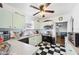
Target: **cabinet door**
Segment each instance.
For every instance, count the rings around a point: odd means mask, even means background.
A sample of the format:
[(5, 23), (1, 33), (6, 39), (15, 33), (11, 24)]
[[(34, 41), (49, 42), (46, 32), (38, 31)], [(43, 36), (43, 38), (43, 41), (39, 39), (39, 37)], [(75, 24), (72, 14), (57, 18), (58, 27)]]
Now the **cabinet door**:
[(36, 45), (35, 41), (35, 37), (30, 37), (29, 40), (29, 44), (34, 45)]
[(13, 16), (13, 28), (21, 29), (24, 25), (25, 21), (24, 22), (25, 18), (25, 17), (17, 13), (14, 13)]
[(42, 42), (42, 36), (40, 35), (36, 36), (35, 37), (35, 41), (36, 45), (37, 45)]
[(41, 43), (42, 39), (41, 35), (37, 35), (39, 36), (36, 36), (29, 38), (29, 44), (35, 45), (39, 45), (37, 44)]
[(0, 8), (0, 28), (10, 28), (12, 25), (12, 13), (11, 13), (8, 11), (2, 8)]

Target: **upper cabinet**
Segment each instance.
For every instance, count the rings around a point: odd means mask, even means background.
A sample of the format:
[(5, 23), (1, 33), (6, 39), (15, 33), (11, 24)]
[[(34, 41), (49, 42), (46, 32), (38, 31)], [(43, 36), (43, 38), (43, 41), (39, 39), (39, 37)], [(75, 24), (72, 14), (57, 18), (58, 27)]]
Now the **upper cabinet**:
[(25, 17), (24, 16), (16, 12), (14, 13), (13, 14), (13, 28), (16, 29), (14, 28), (19, 29), (23, 28), (23, 27), (25, 23), (25, 19), (24, 21)]
[(4, 7), (2, 8), (0, 8), (0, 28), (9, 28), (18, 29), (22, 29), (25, 23), (25, 16), (23, 15), (18, 11), (13, 9), (9, 11), (7, 8), (6, 6), (6, 8)]
[(8, 11), (2, 8), (0, 8), (0, 28), (10, 28), (12, 25), (12, 13), (11, 13)]

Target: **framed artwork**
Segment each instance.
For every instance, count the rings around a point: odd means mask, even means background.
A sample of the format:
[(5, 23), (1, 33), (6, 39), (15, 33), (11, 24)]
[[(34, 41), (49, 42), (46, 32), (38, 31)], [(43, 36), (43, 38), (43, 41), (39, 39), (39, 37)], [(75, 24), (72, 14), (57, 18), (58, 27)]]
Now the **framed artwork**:
[(60, 22), (61, 21), (63, 20), (63, 17), (60, 17), (58, 18)]

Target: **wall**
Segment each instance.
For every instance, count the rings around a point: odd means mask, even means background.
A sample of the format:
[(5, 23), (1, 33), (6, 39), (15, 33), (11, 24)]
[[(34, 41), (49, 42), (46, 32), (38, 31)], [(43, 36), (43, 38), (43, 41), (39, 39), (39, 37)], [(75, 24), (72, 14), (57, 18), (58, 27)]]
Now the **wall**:
[[(42, 22), (41, 20), (42, 26), (43, 29), (43, 26), (47, 25), (54, 24), (57, 22), (68, 22), (67, 27), (67, 31), (70, 32), (71, 32), (71, 27), (70, 29), (71, 25), (71, 22), (70, 24), (71, 21), (70, 22), (71, 17), (71, 12), (69, 13), (65, 13), (55, 17), (46, 18), (44, 19), (39, 19), (42, 20), (53, 20), (48, 22)], [(61, 21), (58, 20), (59, 17), (63, 17), (63, 20)]]
[(63, 32), (67, 32), (66, 28), (67, 30), (67, 27), (65, 26), (60, 27), (60, 30), (58, 31)]
[[(71, 15), (71, 11), (70, 13), (65, 13), (61, 15), (55, 17), (43, 18), (39, 19), (41, 23), (41, 29), (43, 29), (43, 26), (48, 25), (49, 25), (53, 24), (53, 28), (52, 31), (53, 37), (56, 37), (56, 23), (59, 22), (67, 22), (67, 32), (71, 32), (71, 22), (70, 24), (71, 20), (70, 22)], [(63, 17), (63, 20), (61, 21), (58, 20), (59, 17)], [(42, 22), (45, 20), (51, 20), (53, 21), (46, 22)], [(65, 27), (62, 28), (65, 29)]]
[(16, 12), (20, 13), (20, 14), (25, 16), (25, 14), (21, 11), (18, 9), (11, 6), (4, 3), (3, 6), (3, 8), (9, 10), (7, 11), (14, 13), (12, 12)]
[(31, 24), (32, 25), (31, 28), (26, 27), (26, 29), (34, 29), (34, 25), (33, 18), (31, 16), (27, 15), (25, 15), (25, 24), (26, 22), (25, 27), (27, 23), (28, 24)]
[(74, 19), (74, 32), (78, 32), (79, 34), (79, 5), (78, 3), (72, 12), (71, 15)]

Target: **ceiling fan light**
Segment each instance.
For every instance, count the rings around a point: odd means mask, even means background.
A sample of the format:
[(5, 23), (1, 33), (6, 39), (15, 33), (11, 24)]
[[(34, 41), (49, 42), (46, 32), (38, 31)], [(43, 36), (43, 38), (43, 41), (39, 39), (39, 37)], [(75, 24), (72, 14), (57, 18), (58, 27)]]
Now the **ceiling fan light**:
[(43, 11), (41, 11), (40, 14), (42, 16), (46, 13)]
[(45, 5), (43, 8), (44, 11), (47, 9)]

